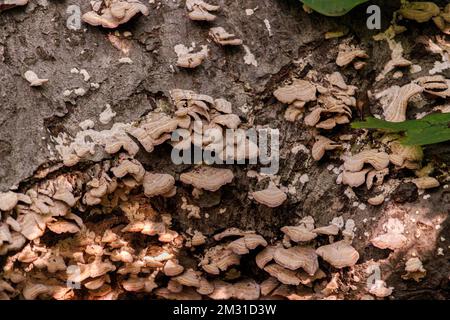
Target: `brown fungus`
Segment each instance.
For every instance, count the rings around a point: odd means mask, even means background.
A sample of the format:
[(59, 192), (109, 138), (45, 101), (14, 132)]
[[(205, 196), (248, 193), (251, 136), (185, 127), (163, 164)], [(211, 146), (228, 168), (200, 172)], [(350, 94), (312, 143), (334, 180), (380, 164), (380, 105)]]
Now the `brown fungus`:
[(180, 179), (183, 183), (193, 185), (195, 188), (209, 191), (214, 192), (218, 190), (224, 185), (229, 183), (233, 180), (234, 176), (232, 171), (228, 169), (222, 169), (213, 167), (205, 166), (201, 166), (191, 171), (180, 175)]
[(296, 270), (301, 268), (311, 275), (315, 274), (319, 266), (318, 262), (317, 255), (314, 249), (306, 247), (295, 246), (287, 249), (281, 248), (277, 248), (274, 253), (274, 259), (276, 263), (288, 269), (292, 270)]
[(268, 187), (265, 189), (260, 191), (252, 192), (251, 195), (255, 201), (264, 205), (271, 208), (277, 207), (283, 204), (286, 200), (287, 199), (287, 195), (273, 184), (274, 183), (270, 183)]
[(345, 241), (339, 241), (328, 245), (322, 246), (317, 249), (316, 253), (333, 266), (337, 268), (351, 267), (355, 265), (359, 258), (359, 253), (349, 244)]
[(214, 27), (209, 30), (209, 35), (213, 40), (215, 42), (223, 46), (228, 45), (240, 45), (243, 43), (241, 39), (237, 38), (234, 34), (229, 33), (222, 27)]
[(98, 26), (100, 25), (105, 28), (117, 28), (118, 26), (127, 22), (132, 18), (139, 12), (146, 16), (149, 14), (148, 8), (138, 0), (113, 0), (106, 2), (106, 7), (101, 10), (100, 14), (95, 11), (91, 11), (86, 13), (82, 15), (82, 20), (87, 23), (94, 26)]
[(189, 18), (194, 21), (214, 21), (217, 17), (209, 12), (210, 11), (215, 11), (219, 10), (219, 6), (212, 5), (207, 3), (202, 0), (186, 0), (186, 10), (187, 8)]

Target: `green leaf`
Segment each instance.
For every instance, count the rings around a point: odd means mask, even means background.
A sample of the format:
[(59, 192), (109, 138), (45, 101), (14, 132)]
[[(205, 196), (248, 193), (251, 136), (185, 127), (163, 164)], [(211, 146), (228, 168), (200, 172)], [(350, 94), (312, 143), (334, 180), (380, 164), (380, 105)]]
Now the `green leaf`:
[(404, 132), (404, 137), (400, 140), (402, 144), (409, 145), (426, 145), (449, 141), (450, 141), (450, 113), (436, 113), (417, 120), (409, 120), (402, 122), (390, 122), (374, 118), (368, 118), (363, 122), (355, 122), (351, 124), (353, 128), (377, 129), (389, 132), (395, 132), (393, 133)]
[(299, 0), (314, 10), (324, 15), (329, 16), (341, 16), (347, 13), (352, 9), (358, 5), (366, 2), (369, 0)]

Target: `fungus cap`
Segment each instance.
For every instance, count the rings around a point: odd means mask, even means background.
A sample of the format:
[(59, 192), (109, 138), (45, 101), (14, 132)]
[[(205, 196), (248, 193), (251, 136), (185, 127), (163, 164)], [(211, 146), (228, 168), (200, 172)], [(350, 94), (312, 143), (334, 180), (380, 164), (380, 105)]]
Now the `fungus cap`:
[(229, 169), (224, 169), (206, 166), (201, 166), (191, 171), (180, 175), (180, 179), (183, 183), (192, 185), (196, 188), (205, 190), (213, 192), (217, 191), (221, 187), (226, 184), (231, 183), (234, 177), (233, 172)]
[(355, 265), (359, 258), (359, 253), (349, 244), (345, 241), (339, 241), (334, 243), (327, 245), (319, 247), (316, 251), (316, 253), (333, 266), (337, 268), (351, 267)]
[(276, 249), (274, 255), (274, 259), (276, 263), (288, 269), (292, 270), (296, 270), (301, 268), (311, 275), (314, 275), (317, 270), (319, 266), (318, 262), (317, 255), (314, 249), (306, 247), (295, 246), (287, 249), (281, 247)]
[(260, 191), (252, 192), (251, 194), (255, 201), (264, 205), (268, 207), (273, 208), (277, 207), (283, 204), (286, 200), (287, 199), (287, 195), (272, 183), (270, 183), (268, 187), (265, 189)]

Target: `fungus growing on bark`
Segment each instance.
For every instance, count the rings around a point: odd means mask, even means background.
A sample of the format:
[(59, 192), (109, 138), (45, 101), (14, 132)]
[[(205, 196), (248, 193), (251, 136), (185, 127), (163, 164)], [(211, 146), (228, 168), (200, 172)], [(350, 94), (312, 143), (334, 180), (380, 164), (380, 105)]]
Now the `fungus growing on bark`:
[(213, 40), (215, 42), (223, 46), (228, 45), (234, 45), (232, 46), (240, 45), (243, 43), (241, 39), (237, 38), (234, 34), (229, 33), (222, 27), (214, 27), (209, 30), (209, 35)]
[(401, 277), (406, 280), (412, 279), (416, 281), (416, 282), (420, 282), (426, 275), (427, 271), (426, 270), (423, 266), (422, 262), (419, 258), (415, 257), (414, 257), (407, 260), (405, 266), (405, 271), (408, 272)]
[(186, 0), (186, 10), (187, 8), (189, 18), (194, 21), (214, 21), (217, 17), (209, 12), (210, 11), (215, 11), (219, 10), (220, 6), (218, 6), (212, 5), (207, 3), (202, 0)]
[(273, 257), (276, 263), (288, 269), (292, 270), (296, 270), (300, 268), (304, 269), (310, 276), (314, 275), (317, 270), (319, 266), (318, 262), (317, 255), (314, 249), (306, 247), (295, 246), (287, 249), (281, 247), (276, 249)]
[(341, 67), (347, 66), (348, 65), (358, 58), (362, 59), (366, 59), (369, 58), (365, 50), (359, 49), (353, 46), (348, 45), (344, 43), (344, 44), (340, 45), (339, 48), (339, 52), (336, 60), (336, 64)]
[(167, 174), (158, 173), (154, 173), (146, 172), (143, 179), (144, 194), (148, 197), (152, 197), (156, 196), (161, 195), (165, 197), (169, 197), (174, 195), (176, 191), (175, 183), (175, 179), (171, 175)]
[(95, 11), (90, 11), (82, 15), (82, 20), (87, 23), (94, 26), (98, 26), (100, 25), (105, 28), (117, 28), (121, 24), (128, 22), (132, 18), (139, 12), (146, 16), (149, 14), (148, 8), (138, 0), (113, 0), (111, 1), (106, 1), (104, 2), (106, 6), (100, 12), (100, 14)]
[(267, 243), (263, 237), (259, 235), (253, 234), (246, 234), (241, 238), (237, 239), (228, 244), (227, 248), (239, 255), (242, 255), (247, 254), (252, 250), (259, 246), (259, 245), (263, 246), (267, 246)]
[(366, 182), (366, 176), (367, 172), (371, 169), (363, 169), (363, 170), (356, 172), (347, 171), (343, 171), (338, 177), (338, 181), (340, 179), (344, 185), (347, 185), (351, 187), (358, 187), (362, 185)]
[(278, 247), (276, 246), (268, 246), (265, 248), (257, 254), (255, 259), (257, 266), (261, 269), (263, 269), (267, 264), (268, 263), (273, 260), (275, 252)]
[(319, 135), (315, 137), (315, 142), (312, 148), (311, 154), (314, 160), (318, 161), (324, 156), (326, 151), (334, 150), (340, 147), (341, 145), (323, 136)]
[(202, 233), (198, 231), (194, 231), (194, 234), (191, 239), (191, 245), (194, 247), (202, 245), (206, 243), (206, 239), (207, 239)]
[(192, 52), (194, 48), (188, 48), (181, 44), (177, 44), (174, 48), (176, 54), (178, 58), (177, 61), (177, 66), (185, 68), (195, 68), (199, 66), (208, 56), (209, 52), (207, 45), (202, 46), (200, 51), (196, 52)]
[(440, 186), (440, 184), (438, 180), (436, 178), (425, 176), (426, 177), (422, 177), (414, 179), (412, 181), (417, 187), (418, 188), (423, 190), (435, 188)]
[(203, 270), (210, 274), (216, 275), (220, 274), (220, 271), (225, 271), (229, 267), (233, 265), (239, 265), (240, 261), (240, 255), (236, 254), (232, 250), (220, 245), (218, 245), (206, 251), (205, 255), (200, 264)]
[(278, 188), (271, 182), (266, 189), (260, 191), (252, 192), (251, 195), (255, 201), (264, 205), (271, 208), (277, 207), (281, 205), (286, 201), (287, 197), (287, 195), (282, 191)]
[(423, 88), (425, 92), (436, 97), (444, 98), (444, 99), (450, 96), (450, 80), (441, 75), (437, 75), (433, 76), (425, 76), (418, 79), (415, 82)]
[(17, 204), (19, 200), (17, 194), (13, 192), (9, 191), (10, 192), (2, 193), (0, 191), (0, 210), (3, 211), (9, 211), (13, 209)]
[(444, 33), (448, 35), (450, 35), (450, 4), (447, 4), (445, 8), (441, 11), (440, 15), (432, 18), (437, 27)]
[(30, 86), (34, 87), (36, 86), (40, 86), (49, 81), (47, 80), (49, 79), (40, 79), (35, 72), (29, 70), (25, 72), (24, 77), (30, 84)]
[(339, 241), (334, 243), (327, 245), (319, 247), (316, 251), (317, 254), (322, 257), (325, 261), (329, 263), (336, 268), (350, 267), (355, 265), (359, 258), (359, 253), (349, 244), (345, 241)]
[(388, 222), (383, 225), (383, 229), (387, 232), (377, 236), (370, 240), (373, 245), (378, 248), (383, 249), (388, 249), (395, 250), (403, 248), (406, 245), (407, 239), (403, 234), (404, 230), (404, 225), (400, 220), (393, 218), (389, 218)]
[(170, 117), (162, 113), (153, 112), (146, 117), (144, 119), (137, 127), (132, 127), (128, 130), (129, 134), (137, 139), (148, 153), (154, 151), (154, 147), (170, 139), (170, 134), (177, 128), (178, 124), (178, 120)]
[(392, 154), (389, 155), (390, 162), (399, 167), (415, 167), (422, 162), (424, 156), (422, 148), (419, 146), (413, 146), (405, 145), (401, 144), (398, 140), (394, 140), (388, 144)]
[(406, 114), (408, 103), (411, 97), (424, 91), (424, 89), (419, 85), (414, 83), (410, 83), (401, 87), (397, 86), (393, 86), (386, 90), (377, 94), (376, 93), (376, 98), (381, 100), (384, 112), (384, 116), (386, 121), (395, 122), (402, 122), (406, 120)]
[(384, 152), (380, 152), (374, 149), (368, 149), (370, 150), (365, 150), (361, 152), (346, 159), (344, 163), (344, 169), (348, 171), (355, 172), (361, 171), (363, 168), (365, 163), (369, 164), (377, 170), (382, 170), (388, 167), (389, 163), (389, 155)]
[(298, 225), (300, 226), (285, 226), (281, 228), (282, 232), (289, 237), (289, 239), (295, 242), (307, 242), (312, 240), (316, 238), (317, 237), (317, 233), (312, 232), (313, 229), (309, 230), (309, 229), (302, 225)]
[(330, 225), (313, 229), (312, 232), (319, 234), (326, 235), (338, 235), (339, 231), (340, 230), (338, 226), (334, 224), (330, 224)]
[(372, 197), (367, 200), (369, 204), (374, 205), (372, 206), (377, 206), (382, 204), (383, 202), (384, 204), (385, 197), (381, 194), (374, 197)]
[[(317, 106), (305, 117), (304, 122), (306, 126), (314, 126), (322, 129), (329, 130), (340, 124), (344, 124), (349, 122), (352, 116), (351, 108), (356, 106), (356, 99), (354, 96), (356, 92), (356, 86), (351, 86), (346, 84), (342, 74), (338, 72), (335, 72), (325, 77), (326, 83), (326, 87), (321, 85), (316, 86), (319, 93)], [(322, 116), (326, 115), (328, 118), (321, 121)]]
[(205, 166), (201, 166), (191, 171), (180, 175), (180, 179), (183, 183), (192, 185), (195, 188), (209, 191), (214, 192), (220, 189), (224, 185), (230, 183), (234, 177), (233, 172), (229, 169), (222, 169), (213, 167)]
[(428, 21), (440, 14), (440, 8), (435, 3), (431, 2), (410, 2), (412, 3), (407, 3), (403, 5), (399, 12), (403, 18), (410, 20), (414, 20), (419, 23), (423, 23)]
[(294, 79), (293, 84), (278, 88), (274, 93), (274, 95), (280, 102), (285, 103), (289, 105), (288, 109), (286, 110), (285, 117), (288, 121), (295, 121), (304, 111), (304, 107), (308, 102), (316, 100), (316, 86), (308, 81), (304, 80)]
[(284, 284), (291, 285), (299, 285), (300, 283), (300, 279), (296, 276), (296, 272), (285, 268), (278, 264), (274, 263), (264, 267), (265, 271), (269, 273), (272, 277), (274, 277), (279, 281)]
[(80, 231), (80, 228), (74, 223), (62, 220), (57, 220), (59, 221), (51, 222), (47, 223), (47, 227), (53, 232), (57, 234), (68, 233), (76, 233)]

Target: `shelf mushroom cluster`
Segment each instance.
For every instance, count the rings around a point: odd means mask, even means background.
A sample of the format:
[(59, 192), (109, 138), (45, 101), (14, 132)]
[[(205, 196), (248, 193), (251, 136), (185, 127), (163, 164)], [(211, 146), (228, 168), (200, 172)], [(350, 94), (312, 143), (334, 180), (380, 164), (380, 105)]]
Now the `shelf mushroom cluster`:
[[(286, 297), (295, 299), (296, 295), (295, 286), (300, 286), (313, 287), (314, 281), (322, 279), (327, 276), (319, 266), (319, 257), (337, 269), (354, 266), (357, 262), (359, 258), (359, 254), (351, 245), (351, 239), (345, 237), (341, 241), (334, 242), (334, 236), (338, 236), (341, 226), (333, 222), (328, 226), (314, 228), (314, 221), (312, 217), (308, 216), (301, 220), (298, 226), (286, 226), (280, 229), (286, 236), (286, 241), (273, 244), (266, 247), (256, 255), (256, 263), (259, 268), (264, 270), (271, 276), (261, 283), (261, 290), (264, 295), (270, 295), (274, 296), (281, 295)], [(323, 245), (315, 249), (313, 240), (317, 237), (324, 235), (329, 235), (331, 243), (327, 245)], [(322, 296), (328, 296), (323, 290)], [(342, 230), (342, 234), (345, 235), (345, 230)]]

